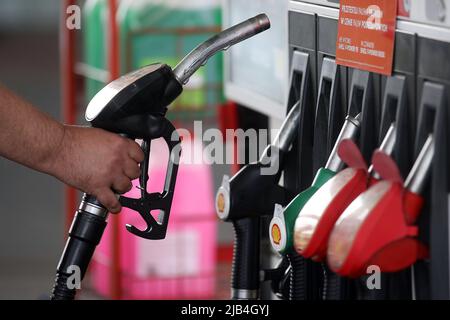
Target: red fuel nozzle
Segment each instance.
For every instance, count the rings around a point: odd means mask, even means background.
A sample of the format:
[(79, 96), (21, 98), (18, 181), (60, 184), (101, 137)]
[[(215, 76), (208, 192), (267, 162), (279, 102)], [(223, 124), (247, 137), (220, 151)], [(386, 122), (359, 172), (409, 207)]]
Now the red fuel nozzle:
[[(368, 170), (367, 166), (360, 151), (356, 145), (352, 140), (345, 140), (340, 143), (338, 152), (339, 156), (349, 167), (340, 172), (328, 181), (312, 196), (299, 213), (295, 223), (294, 232), (294, 247), (299, 254), (307, 258), (311, 258), (316, 261), (322, 261), (326, 256), (328, 239), (336, 221), (353, 200), (366, 190), (372, 183), (371, 173), (372, 169)], [(395, 125), (392, 124), (384, 139), (380, 149), (390, 154), (393, 150), (395, 144), (396, 134)]]
[(383, 180), (376, 184), (356, 198), (348, 207), (337, 221), (330, 235), (327, 252), (328, 264), (333, 271), (343, 276), (357, 277), (364, 274), (368, 266), (377, 265), (384, 272), (395, 272), (412, 265), (416, 260), (427, 256), (427, 248), (417, 240), (418, 228), (412, 225), (415, 221), (423, 205), (423, 199), (420, 195), (429, 174), (434, 153), (433, 137), (430, 135), (423, 147), (404, 185), (398, 169), (392, 158), (380, 152), (375, 153), (373, 160), (374, 167), (380, 175)]

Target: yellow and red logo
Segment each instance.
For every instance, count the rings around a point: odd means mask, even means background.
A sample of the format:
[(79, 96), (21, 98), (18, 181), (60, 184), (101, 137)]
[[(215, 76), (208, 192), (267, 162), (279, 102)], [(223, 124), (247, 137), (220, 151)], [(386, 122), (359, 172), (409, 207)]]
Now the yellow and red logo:
[(223, 193), (219, 193), (218, 197), (217, 198), (217, 208), (221, 214), (222, 213), (223, 213), (225, 209), (225, 199)]
[(280, 228), (277, 224), (273, 224), (271, 229), (271, 233), (273, 242), (277, 245), (279, 245), (281, 241), (281, 232)]

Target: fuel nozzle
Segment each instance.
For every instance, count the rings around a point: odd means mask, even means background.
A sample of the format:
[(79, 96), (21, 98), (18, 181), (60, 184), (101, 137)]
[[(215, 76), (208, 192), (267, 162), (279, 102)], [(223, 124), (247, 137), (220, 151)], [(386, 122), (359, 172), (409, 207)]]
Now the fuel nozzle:
[(324, 184), (343, 168), (344, 163), (339, 156), (337, 151), (340, 144), (343, 140), (350, 139), (357, 139), (360, 131), (361, 123), (361, 113), (355, 117), (347, 116), (339, 135), (331, 152), (327, 162), (324, 168), (319, 169), (311, 186), (298, 195), (284, 208), (279, 205), (275, 205), (274, 215), (271, 221), (269, 229), (269, 234), (272, 246), (276, 251), (282, 254), (289, 254), (293, 248), (293, 234), (295, 221), (299, 213), (303, 207), (320, 187)]
[[(349, 167), (332, 176), (325, 182), (321, 186), (299, 210), (295, 221), (293, 241), (295, 250), (301, 255), (307, 258), (311, 258), (316, 261), (322, 261), (326, 255), (326, 251), (329, 235), (334, 224), (348, 205), (372, 184), (378, 181), (375, 177), (371, 178), (364, 158), (356, 144), (352, 141), (348, 140), (344, 140), (339, 144), (338, 151), (339, 156)], [(390, 155), (394, 149), (396, 138), (396, 130), (395, 123), (392, 123), (379, 149), (378, 150)]]
[(418, 227), (415, 223), (425, 202), (421, 195), (431, 168), (434, 155), (434, 146), (433, 135), (430, 134), (423, 146), (404, 184), (402, 182), (400, 172), (394, 160), (383, 152), (374, 153), (373, 160), (374, 166), (383, 179), (361, 194), (346, 208), (335, 224), (329, 238), (327, 253), (328, 262), (331, 269), (342, 276), (358, 277), (364, 274), (368, 265), (376, 265), (384, 272), (395, 272), (410, 266), (417, 260), (428, 256), (428, 251), (426, 247), (417, 237), (419, 233)]
[[(378, 150), (390, 156), (394, 151), (397, 136), (396, 127), (395, 123), (392, 123), (390, 126), (382, 143)], [(373, 179), (378, 180), (380, 179), (380, 176), (374, 169), (373, 163), (369, 168), (368, 171), (369, 174)]]
[(274, 165), (273, 161), (279, 161), (278, 157), (280, 154), (285, 154), (288, 152), (294, 138), (297, 133), (298, 125), (300, 121), (301, 109), (300, 102), (297, 102), (291, 109), (282, 124), (280, 128), (278, 133), (271, 144), (264, 150), (260, 158), (259, 162), (265, 165), (269, 164), (272, 166)]
[(291, 109), (281, 127), (278, 134), (270, 145), (266, 147), (258, 161), (245, 166), (235, 175), (231, 179), (227, 176), (224, 176), (221, 187), (219, 189), (216, 196), (216, 211), (220, 219), (230, 221), (244, 218), (250, 215), (255, 216), (259, 216), (263, 211), (268, 212), (272, 209), (271, 196), (278, 198), (276, 195), (280, 189), (276, 187), (280, 178), (282, 169), (284, 156), (288, 151), (291, 144), (296, 135), (300, 120), (299, 119), (301, 112), (301, 106), (298, 101)]
[(282, 125), (278, 134), (274, 140), (264, 151), (258, 162), (249, 163), (231, 178), (225, 176), (216, 195), (216, 211), (219, 218), (224, 221), (232, 222), (235, 230), (235, 238), (233, 254), (232, 281), (232, 299), (253, 299), (258, 297), (259, 284), (260, 234), (260, 221), (262, 216), (270, 214), (275, 203), (287, 204), (288, 195), (285, 189), (278, 185), (283, 168), (284, 156), (288, 151), (298, 131), (301, 111), (301, 103), (297, 102), (291, 109)]
[(209, 58), (220, 50), (226, 50), (231, 46), (256, 35), (270, 28), (270, 22), (266, 14), (259, 14), (259, 15), (226, 29), (199, 45), (188, 54), (173, 70), (174, 73), (179, 82), (183, 85), (187, 83), (194, 72), (204, 65)]
[(405, 184), (405, 188), (411, 192), (417, 194), (421, 194), (423, 190), (430, 172), (431, 166), (434, 156), (435, 150), (435, 146), (434, 142), (433, 135), (430, 134), (424, 144), (409, 174), (406, 179)]
[(336, 172), (340, 171), (343, 167), (344, 163), (341, 159), (338, 154), (338, 149), (341, 141), (348, 139), (355, 139), (358, 134), (359, 134), (359, 130), (361, 126), (361, 114), (358, 114), (356, 117), (348, 116), (346, 118), (343, 126), (332, 151), (325, 166), (326, 169)]
[[(127, 225), (127, 230), (136, 235), (146, 239), (163, 239), (166, 234), (174, 192), (181, 149), (181, 140), (171, 122), (165, 117), (168, 107), (183, 91), (183, 87), (195, 71), (207, 62), (208, 58), (218, 52), (255, 35), (269, 28), (271, 23), (266, 15), (260, 14), (221, 32), (198, 46), (183, 59), (174, 69), (163, 63), (156, 63), (148, 65), (124, 75), (108, 84), (95, 95), (86, 109), (85, 118), (92, 126), (122, 135), (133, 140), (140, 139), (144, 141), (142, 147), (146, 158), (141, 165), (141, 175), (139, 181), (141, 192), (140, 199), (120, 196), (120, 201), (123, 207), (127, 207), (140, 214), (147, 225), (142, 229)], [(74, 299), (76, 289), (67, 287), (70, 275), (66, 270), (76, 264), (80, 269), (83, 277), (96, 247), (101, 240), (107, 218), (107, 211), (94, 196), (85, 194), (73, 222), (66, 245), (59, 264), (52, 299)], [(164, 191), (148, 193), (147, 189), (149, 157), (151, 141), (162, 137), (168, 146), (169, 154)], [(158, 218), (153, 217), (151, 212), (159, 210)]]
[(326, 164), (323, 168), (319, 169), (311, 186), (299, 194), (284, 208), (280, 204), (275, 205), (274, 214), (269, 227), (269, 235), (273, 249), (281, 254), (289, 260), (291, 268), (290, 278), (291, 288), (289, 295), (290, 300), (300, 299), (302, 297), (295, 291), (294, 287), (302, 283), (305, 275), (304, 261), (294, 251), (293, 242), (294, 244), (294, 227), (297, 216), (303, 207), (316, 192), (345, 165), (339, 156), (337, 151), (341, 141), (348, 139), (357, 139), (360, 131), (361, 123), (361, 115), (359, 114), (355, 117), (347, 116)]
[(405, 192), (404, 194), (405, 218), (408, 224), (411, 225), (415, 223), (419, 214), (423, 206), (423, 199), (422, 195), (427, 183), (430, 174), (435, 152), (435, 145), (433, 135), (430, 134), (424, 144), (413, 166), (404, 183)]
[(234, 45), (270, 28), (270, 22), (266, 14), (260, 14), (220, 32), (199, 45), (181, 60), (177, 66), (173, 68), (163, 63), (152, 64), (126, 74), (111, 82), (96, 94), (87, 107), (85, 117), (93, 126), (121, 134), (125, 133), (134, 138), (154, 137), (156, 129), (148, 124), (152, 120), (142, 115), (164, 116), (167, 111), (167, 107), (182, 93), (183, 87), (189, 79), (201, 66), (205, 65), (208, 59), (220, 50), (224, 50)]
[(298, 123), (300, 118), (300, 107), (297, 105), (301, 102), (297, 102), (297, 104), (291, 109), (286, 118), (282, 124), (280, 129), (272, 144), (273, 145), (282, 151), (287, 152), (289, 148), (296, 133), (294, 129), (298, 127)]

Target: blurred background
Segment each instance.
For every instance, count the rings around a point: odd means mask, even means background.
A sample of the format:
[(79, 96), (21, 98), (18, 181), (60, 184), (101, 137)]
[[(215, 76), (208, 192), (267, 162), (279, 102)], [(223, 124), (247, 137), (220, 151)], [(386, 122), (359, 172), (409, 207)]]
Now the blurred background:
[[(220, 30), (222, 25), (223, 9), (219, 0), (171, 1), (151, 0), (90, 0), (70, 1), (48, 0), (31, 1), (23, 0), (0, 0), (0, 83), (31, 102), (40, 109), (65, 123), (87, 125), (84, 119), (84, 110), (88, 102), (107, 82), (121, 74), (154, 62), (163, 62), (173, 66), (198, 44)], [(132, 236), (124, 228), (124, 223), (140, 224), (140, 217), (126, 209), (112, 222), (119, 228), (108, 228), (90, 266), (88, 281), (83, 282), (82, 299), (110, 298), (117, 299), (185, 299), (229, 299), (229, 278), (232, 255), (233, 230), (229, 223), (218, 223), (214, 207), (214, 196), (224, 174), (233, 175), (240, 167), (236, 165), (201, 164), (183, 165), (178, 178), (168, 235), (165, 240), (152, 242)], [(2, 219), (0, 226), (0, 299), (47, 299), (53, 283), (57, 263), (62, 251), (68, 227), (79, 201), (79, 193), (66, 187), (55, 179), (0, 158), (0, 212)], [(190, 153), (202, 152), (204, 145), (192, 132), (194, 120), (202, 121), (203, 129), (268, 128), (269, 118), (224, 98), (224, 76), (223, 57), (219, 53), (191, 79), (182, 96), (173, 105), (169, 115), (176, 127), (189, 129), (193, 135), (184, 141), (186, 158)], [(165, 173), (165, 148), (160, 142), (152, 145), (152, 160), (149, 190), (160, 191)], [(283, 81), (257, 84), (254, 89), (281, 97), (277, 103), (282, 104)], [(261, 11), (259, 4), (240, 4), (246, 8), (245, 14), (236, 5), (234, 18), (226, 23), (235, 23)], [(78, 7), (81, 14), (80, 29), (70, 30), (66, 25), (66, 19), (77, 12)], [(271, 50), (255, 56), (262, 67), (273, 68)], [(245, 88), (245, 77), (250, 75), (244, 67), (230, 71), (239, 79), (244, 79), (237, 87)], [(286, 65), (282, 63), (277, 66), (278, 79), (286, 79), (282, 71)], [(235, 141), (225, 141), (241, 152), (246, 152), (245, 145), (233, 145)], [(248, 60), (248, 55), (241, 50), (234, 53)], [(273, 54), (279, 58), (283, 55), (279, 50)], [(274, 5), (276, 0), (261, 1)], [(116, 32), (112, 32), (111, 23), (116, 25)]]
[[(47, 293), (53, 280), (55, 267), (64, 237), (64, 208), (63, 185), (53, 178), (33, 171), (0, 157), (0, 175), (1, 179), (0, 214), (2, 218), (0, 225), (0, 299), (36, 299)], [(0, 83), (9, 88), (55, 118), (61, 120), (61, 96), (59, 70), (59, 30), (60, 0), (28, 1), (0, 0)]]

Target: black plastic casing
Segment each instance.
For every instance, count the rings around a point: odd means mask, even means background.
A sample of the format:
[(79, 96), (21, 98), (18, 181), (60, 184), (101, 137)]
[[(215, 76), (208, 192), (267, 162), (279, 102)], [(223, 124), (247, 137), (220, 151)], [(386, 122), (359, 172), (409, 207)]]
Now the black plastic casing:
[[(167, 111), (167, 107), (181, 94), (183, 87), (176, 78), (170, 66), (163, 64), (154, 64), (154, 70), (138, 78), (122, 89), (104, 106), (102, 110), (94, 119), (90, 120), (93, 127), (101, 128), (114, 133), (125, 134), (131, 138), (136, 138), (149, 139), (154, 138), (154, 134), (148, 130), (149, 126), (145, 123), (147, 118), (152, 122), (150, 118), (155, 117), (164, 116)], [(110, 85), (114, 90), (114, 81)]]

